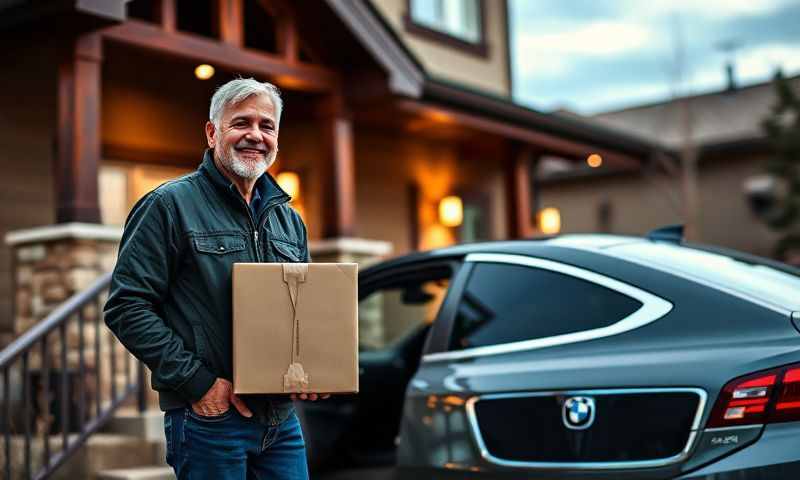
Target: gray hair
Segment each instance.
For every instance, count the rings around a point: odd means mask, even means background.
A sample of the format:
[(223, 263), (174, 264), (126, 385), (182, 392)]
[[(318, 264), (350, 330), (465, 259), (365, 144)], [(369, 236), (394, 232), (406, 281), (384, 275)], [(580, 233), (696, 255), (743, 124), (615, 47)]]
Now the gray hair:
[(280, 90), (273, 84), (266, 82), (260, 82), (252, 78), (240, 78), (229, 81), (218, 88), (212, 97), (210, 106), (209, 117), (210, 121), (219, 129), (222, 116), (224, 110), (227, 106), (237, 104), (254, 95), (264, 95), (270, 98), (275, 110), (275, 115), (276, 127), (279, 125), (283, 104), (280, 94)]

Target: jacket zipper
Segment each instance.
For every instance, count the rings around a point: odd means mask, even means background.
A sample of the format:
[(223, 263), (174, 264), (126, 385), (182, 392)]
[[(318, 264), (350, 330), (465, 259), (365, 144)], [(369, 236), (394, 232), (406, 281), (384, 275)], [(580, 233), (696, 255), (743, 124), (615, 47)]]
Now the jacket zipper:
[(267, 207), (263, 215), (263, 220), (259, 226), (257, 226), (255, 220), (254, 220), (249, 207), (241, 196), (239, 198), (244, 207), (253, 233), (253, 239), (256, 256), (256, 260), (258, 263), (262, 263), (261, 251), (259, 243), (259, 238), (258, 234), (259, 228), (265, 224), (270, 211), (281, 203), (275, 203), (268, 206)]

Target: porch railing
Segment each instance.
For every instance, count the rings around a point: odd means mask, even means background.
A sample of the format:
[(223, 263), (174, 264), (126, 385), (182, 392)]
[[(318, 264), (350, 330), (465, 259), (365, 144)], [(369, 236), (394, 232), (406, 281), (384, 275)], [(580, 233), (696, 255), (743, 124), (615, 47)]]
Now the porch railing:
[(4, 443), (0, 455), (4, 463), (3, 478), (42, 479), (49, 476), (86, 442), (87, 438), (109, 420), (120, 405), (136, 396), (139, 411), (146, 409), (145, 366), (129, 354), (104, 324), (102, 311), (110, 282), (110, 273), (99, 278), (87, 289), (74, 295), (0, 352), (0, 371), (2, 375), (0, 414)]

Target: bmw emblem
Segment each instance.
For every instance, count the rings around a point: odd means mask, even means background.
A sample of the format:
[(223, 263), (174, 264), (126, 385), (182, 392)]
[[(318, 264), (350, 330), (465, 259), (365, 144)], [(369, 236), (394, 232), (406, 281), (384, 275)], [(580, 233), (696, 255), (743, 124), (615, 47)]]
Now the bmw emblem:
[(589, 397), (569, 397), (564, 403), (562, 409), (562, 419), (564, 424), (568, 429), (577, 430), (583, 430), (589, 428), (594, 422), (596, 410), (594, 398)]

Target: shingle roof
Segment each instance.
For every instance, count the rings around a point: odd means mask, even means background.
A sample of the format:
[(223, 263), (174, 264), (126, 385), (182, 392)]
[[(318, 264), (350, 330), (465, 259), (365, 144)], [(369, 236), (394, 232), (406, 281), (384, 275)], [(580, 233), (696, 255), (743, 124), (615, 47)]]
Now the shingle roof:
[[(769, 114), (771, 108), (776, 101), (775, 89), (771, 81), (739, 88), (731, 91), (721, 91), (687, 97), (683, 97), (689, 102), (693, 120), (692, 137), (698, 146), (708, 146), (764, 137), (760, 122)], [(669, 101), (633, 107), (615, 111), (606, 112), (589, 117), (601, 125), (618, 129), (656, 141), (669, 148), (676, 149), (682, 145), (682, 98)], [(788, 79), (793, 88), (800, 94), (800, 75)]]

